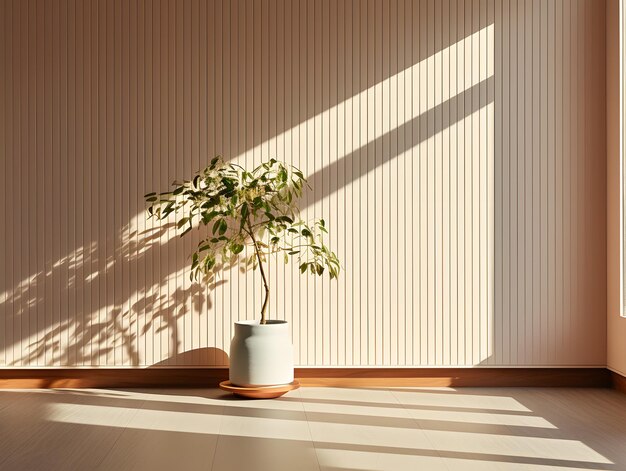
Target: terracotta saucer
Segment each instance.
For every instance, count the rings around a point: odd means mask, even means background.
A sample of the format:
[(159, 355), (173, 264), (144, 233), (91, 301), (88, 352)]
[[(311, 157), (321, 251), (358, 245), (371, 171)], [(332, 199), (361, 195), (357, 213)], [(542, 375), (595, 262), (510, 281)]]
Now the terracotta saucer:
[(259, 399), (270, 399), (279, 397), (292, 390), (298, 389), (300, 385), (298, 381), (293, 381), (292, 383), (275, 386), (243, 387), (235, 386), (229, 381), (224, 381), (219, 384), (220, 389), (227, 391), (239, 396), (248, 398)]

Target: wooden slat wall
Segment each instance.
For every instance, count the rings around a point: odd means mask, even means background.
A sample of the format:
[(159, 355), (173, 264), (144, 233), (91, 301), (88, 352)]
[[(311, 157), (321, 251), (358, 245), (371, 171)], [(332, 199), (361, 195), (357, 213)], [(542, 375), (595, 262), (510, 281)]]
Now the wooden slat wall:
[(624, 309), (624, 253), (624, 190), (624, 139), (626, 127), (626, 110), (624, 106), (626, 50), (626, 9), (623, 0), (608, 0), (606, 13), (607, 17), (606, 39), (607, 51), (607, 333), (607, 367), (622, 378), (626, 376), (626, 344), (623, 340), (626, 336), (626, 313)]
[(0, 0), (0, 147), (2, 183), (0, 213), (0, 366), (181, 366), (226, 364), (232, 321), (254, 317), (261, 299), (260, 280), (233, 269), (208, 288), (188, 282), (188, 254), (200, 235), (178, 240), (173, 230), (145, 219), (142, 194), (167, 189), (171, 180), (188, 177), (216, 154), (249, 166), (273, 156), (297, 165), (309, 175), (313, 190), (303, 200), (305, 218), (325, 216), (331, 229), (331, 244), (346, 267), (338, 283), (297, 276), (295, 266), (271, 263), (271, 315), (290, 321), (299, 366), (604, 365), (606, 348), (606, 156), (604, 2), (593, 0), (339, 0), (250, 0), (214, 2), (201, 0)]
[[(620, 235), (621, 251), (620, 270), (621, 286), (620, 315), (626, 318), (626, 283), (624, 275), (624, 271), (626, 256), (626, 245), (624, 241), (626, 240), (626, 218), (623, 213), (626, 207), (626, 193), (623, 186), (626, 181), (626, 166), (624, 163), (624, 150), (626, 147), (626, 6), (623, 0), (618, 0), (618, 4), (617, 8), (611, 3), (607, 9), (607, 15), (618, 13), (619, 18), (617, 31), (612, 32), (607, 29), (607, 41), (616, 41), (618, 36), (619, 46), (611, 45), (611, 49), (607, 48), (612, 53), (612, 60), (618, 62), (619, 74), (619, 122), (609, 124), (609, 126), (617, 126), (619, 129), (619, 138), (620, 180), (620, 204), (621, 212), (620, 216), (621, 222)], [(613, 115), (607, 119), (614, 119), (618, 116)], [(611, 94), (611, 98), (616, 99), (616, 94)], [(612, 18), (607, 18), (607, 22), (615, 20)], [(613, 69), (616, 74), (617, 70)]]

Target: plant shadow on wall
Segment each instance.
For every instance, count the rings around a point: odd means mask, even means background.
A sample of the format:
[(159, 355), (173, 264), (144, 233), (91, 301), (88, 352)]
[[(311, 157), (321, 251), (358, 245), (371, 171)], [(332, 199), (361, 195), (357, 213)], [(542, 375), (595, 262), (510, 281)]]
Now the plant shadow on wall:
[[(214, 365), (223, 366), (228, 364), (228, 357), (223, 350), (208, 347), (182, 352), (177, 323), (192, 311), (202, 312), (212, 308), (211, 291), (227, 283), (227, 279), (212, 280), (205, 287), (195, 283), (187, 287), (176, 286), (175, 290), (167, 290), (172, 275), (168, 275), (126, 298), (120, 305), (111, 308), (103, 307), (93, 312), (76, 310), (76, 315), (66, 318), (50, 319), (54, 329), (48, 329), (44, 336), (27, 345), (28, 354), (13, 362), (10, 366), (25, 364), (34, 365), (57, 365), (61, 364), (82, 365), (94, 364), (93, 359), (110, 360), (113, 365), (141, 365), (138, 339), (149, 334), (159, 339), (164, 336), (169, 358), (155, 363), (167, 366), (171, 361), (209, 366)], [(90, 274), (83, 281), (71, 276), (61, 287), (57, 299), (64, 300), (88, 300), (97, 301), (100, 294), (106, 299), (107, 287), (115, 287), (116, 266), (123, 264), (126, 270), (135, 271), (145, 260), (146, 254), (154, 247), (162, 248), (161, 239), (166, 232), (173, 229), (174, 223), (168, 223), (158, 227), (147, 229), (141, 233), (123, 228), (115, 255), (106, 265), (108, 269)], [(38, 300), (35, 296), (46, 283), (46, 279), (60, 279), (63, 272), (75, 272), (79, 268), (85, 268), (83, 262), (99, 266), (96, 249), (78, 250), (73, 256), (58, 260), (47, 273), (38, 273), (13, 291), (13, 305), (35, 308)], [(27, 310), (17, 312), (18, 316), (26, 316)], [(155, 350), (162, 347), (155, 345)]]

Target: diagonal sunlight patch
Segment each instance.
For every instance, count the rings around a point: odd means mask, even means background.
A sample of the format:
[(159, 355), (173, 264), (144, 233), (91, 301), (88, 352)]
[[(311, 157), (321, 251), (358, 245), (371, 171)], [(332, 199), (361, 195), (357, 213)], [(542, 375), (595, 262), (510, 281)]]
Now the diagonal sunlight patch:
[[(443, 105), (447, 103), (453, 108), (455, 102), (461, 102), (474, 91), (478, 91), (484, 100), (487, 95), (487, 83), (494, 77), (494, 25), (490, 24), (484, 28), (435, 53), (419, 62), (387, 78), (308, 119), (233, 157), (232, 161), (239, 163), (245, 158), (261, 155), (278, 141), (284, 140), (287, 135), (306, 135), (307, 129), (315, 127), (316, 123), (327, 121), (330, 117), (347, 108), (359, 110), (359, 104), (388, 95), (391, 83), (396, 83), (401, 76), (404, 81), (412, 80), (413, 87), (394, 87), (394, 99), (399, 103), (407, 103), (403, 116), (398, 115), (392, 128), (386, 123), (378, 123), (375, 127), (381, 127), (383, 135), (372, 132), (366, 132), (357, 137), (355, 132), (354, 138), (344, 140), (345, 147), (338, 152), (327, 165), (333, 170), (337, 163), (381, 139), (388, 138), (400, 130), (434, 117), (435, 113), (440, 113)], [(464, 117), (459, 116), (455, 122), (445, 123), (443, 129), (435, 129), (423, 143), (429, 146), (433, 138), (447, 129), (476, 118), (480, 110), (492, 106), (493, 97), (488, 97), (485, 103), (472, 103), (470, 112)], [(457, 85), (455, 93), (451, 93), (451, 87), (445, 85), (441, 65), (444, 60), (449, 64), (448, 76), (456, 78)], [(177, 231), (173, 224), (158, 239), (157, 244), (163, 244), (176, 237)], [(144, 225), (145, 214), (141, 213), (132, 218), (129, 226), (133, 231)], [(477, 43), (489, 53), (485, 54), (486, 61), (476, 68)], [(329, 168), (316, 169), (315, 174), (308, 176), (314, 187), (317, 174)], [(424, 88), (428, 78), (434, 80), (436, 90)], [(367, 119), (367, 109), (360, 105), (361, 115)], [(382, 118), (374, 116), (375, 121)], [(452, 56), (457, 60), (449, 60)], [(413, 147), (421, 143), (415, 142)], [(363, 176), (357, 174), (357, 179)], [(457, 64), (464, 64), (462, 68)], [(406, 90), (410, 90), (410, 97)]]
[(434, 449), (446, 453), (475, 453), (499, 456), (513, 456), (534, 459), (567, 460), (594, 463), (611, 464), (609, 460), (579, 440), (528, 436), (515, 436), (506, 434), (506, 429), (500, 433), (445, 432), (427, 429), (385, 428), (344, 423), (325, 423), (309, 421), (313, 438), (317, 442), (326, 441), (335, 446), (343, 445), (349, 448), (354, 445), (382, 448), (388, 453), (401, 453), (415, 449)]
[(511, 397), (483, 395), (469, 394), (447, 395), (423, 392), (418, 393), (398, 391), (392, 392), (402, 404), (415, 405), (430, 405), (446, 407), (462, 407), (468, 409), (495, 409), (503, 411), (520, 412), (518, 411), (531, 412), (530, 410), (515, 399)]
[[(130, 423), (122, 423), (115, 414), (122, 408), (109, 406), (99, 406), (83, 404), (51, 404), (46, 420), (53, 422), (112, 427), (119, 427), (169, 432), (216, 434), (262, 438), (298, 440), (310, 440), (308, 429), (304, 427), (294, 434), (294, 427), (285, 427), (290, 421), (272, 418), (248, 416), (233, 416), (210, 413), (202, 413), (194, 412), (127, 408), (128, 413), (135, 413)], [(227, 417), (229, 422), (232, 433), (221, 427), (221, 423)], [(306, 423), (304, 413), (300, 411), (302, 424)], [(255, 433), (255, 429), (263, 429)]]
[(551, 438), (528, 436), (512, 436), (504, 434), (498, 435), (477, 434), (469, 432), (461, 432), (430, 430), (423, 430), (432, 443), (437, 443), (437, 450), (451, 452), (480, 453), (495, 455), (511, 455), (543, 459), (566, 460), (595, 463), (611, 464), (611, 461), (579, 440), (571, 439)]
[(514, 415), (503, 413), (496, 413), (480, 411), (470, 411), (464, 412), (452, 410), (448, 411), (443, 410), (405, 409), (399, 405), (399, 407), (376, 407), (340, 404), (313, 403), (305, 403), (305, 410), (310, 413), (337, 414), (351, 416), (392, 418), (391, 417), (405, 418), (408, 416), (414, 419), (445, 423), (449, 422), (466, 424), (470, 426), (474, 424), (489, 425), (504, 425), (518, 427), (526, 427), (552, 429), (558, 428), (540, 416)]
[(409, 413), (411, 417), (420, 420), (443, 422), (453, 422), (469, 424), (502, 425), (518, 427), (526, 427), (552, 429), (557, 429), (557, 427), (542, 417), (537, 416), (519, 415), (512, 415), (504, 413), (482, 412), (438, 411), (414, 409), (410, 409)]
[[(316, 442), (315, 446), (320, 466), (337, 471), (379, 471), (391, 469), (455, 469), (462, 470), (469, 469), (480, 470), (484, 469), (493, 470), (517, 470), (550, 471), (583, 469), (588, 471), (613, 469), (612, 464), (597, 464), (581, 463), (571, 460), (561, 460), (521, 457), (513, 454), (505, 455), (495, 455), (480, 453), (454, 453), (442, 452), (432, 449), (425, 449), (413, 448), (397, 449), (374, 446), (335, 445), (331, 443), (322, 443)], [(441, 462), (442, 458), (446, 460), (443, 468)]]
[[(138, 409), (126, 407), (98, 406), (83, 404), (52, 404), (47, 419), (53, 422), (68, 423), (87, 425), (130, 428), (161, 431), (210, 434), (218, 434), (222, 416), (217, 414), (209, 414), (147, 409)], [(134, 414), (129, 422), (127, 418), (129, 414)], [(119, 414), (120, 410), (127, 411), (123, 414)]]
[(391, 453), (381, 453), (373, 450), (369, 451), (364, 445), (363, 450), (354, 450), (339, 446), (335, 449), (326, 447), (322, 444), (315, 443), (317, 457), (321, 468), (336, 471), (384, 471), (392, 469), (399, 470), (447, 470), (436, 450), (427, 449), (415, 450), (415, 454)]
[[(255, 155), (291, 133), (299, 134), (320, 120), (324, 120), (352, 103), (357, 103), (372, 96), (383, 96), (384, 90), (389, 90), (391, 83), (397, 81), (401, 75), (415, 77), (428, 77), (430, 71), (434, 71), (434, 82), (443, 84), (443, 80), (440, 63), (450, 57), (458, 58), (458, 62), (465, 64), (465, 70), (457, 70), (457, 65), (455, 61), (449, 61), (450, 67), (449, 76), (457, 77), (458, 87), (457, 93), (461, 94), (494, 75), (494, 54), (487, 54), (486, 66), (479, 70), (478, 74), (472, 73), (474, 51), (470, 45), (475, 44), (485, 44), (489, 51), (493, 51), (494, 25), (490, 24), (486, 27), (441, 50), (421, 61), (391, 76), (337, 104), (285, 131), (280, 133), (237, 156), (234, 160), (238, 160), (247, 155)], [(413, 106), (405, 114), (404, 119), (398, 118), (397, 127), (401, 126), (452, 98), (449, 87), (441, 86), (441, 93), (421, 94), (415, 89), (410, 101), (404, 88), (398, 87), (397, 92), (397, 102), (412, 102)], [(374, 137), (367, 140), (346, 142), (345, 155), (360, 147), (372, 142)], [(343, 158), (340, 153), (338, 159)]]
[[(46, 419), (52, 422), (170, 432), (216, 434), (238, 437), (308, 441), (312, 438), (317, 442), (330, 442), (333, 447), (375, 447), (391, 454), (405, 454), (415, 450), (435, 450), (445, 453), (475, 453), (495, 456), (518, 457), (533, 459), (566, 460), (594, 463), (611, 464), (609, 460), (578, 440), (524, 436), (514, 436), (496, 433), (488, 434), (465, 432), (445, 432), (418, 428), (417, 423), (412, 427), (384, 427), (349, 423), (349, 418), (345, 417), (344, 423), (332, 423), (307, 420), (303, 412), (301, 421), (286, 421), (281, 419), (186, 412), (128, 408), (128, 413), (134, 414), (130, 420), (124, 419), (125, 414), (120, 415), (120, 408), (79, 404), (51, 404)], [(309, 427), (299, 426), (295, 422), (309, 423)], [(228, 426), (224, 428), (224, 421), (228, 421)]]

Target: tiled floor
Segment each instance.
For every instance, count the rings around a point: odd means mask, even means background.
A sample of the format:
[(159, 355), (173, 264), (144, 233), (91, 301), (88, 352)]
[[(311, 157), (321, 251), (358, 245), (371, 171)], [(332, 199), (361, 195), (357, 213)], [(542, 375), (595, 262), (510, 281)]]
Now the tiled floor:
[(402, 388), (391, 389), (304, 388), (276, 400), (254, 401), (240, 400), (216, 390), (0, 390), (0, 470), (173, 470), (329, 470), (338, 471), (375, 470), (626, 470), (626, 395), (610, 390), (590, 389), (492, 389)]

